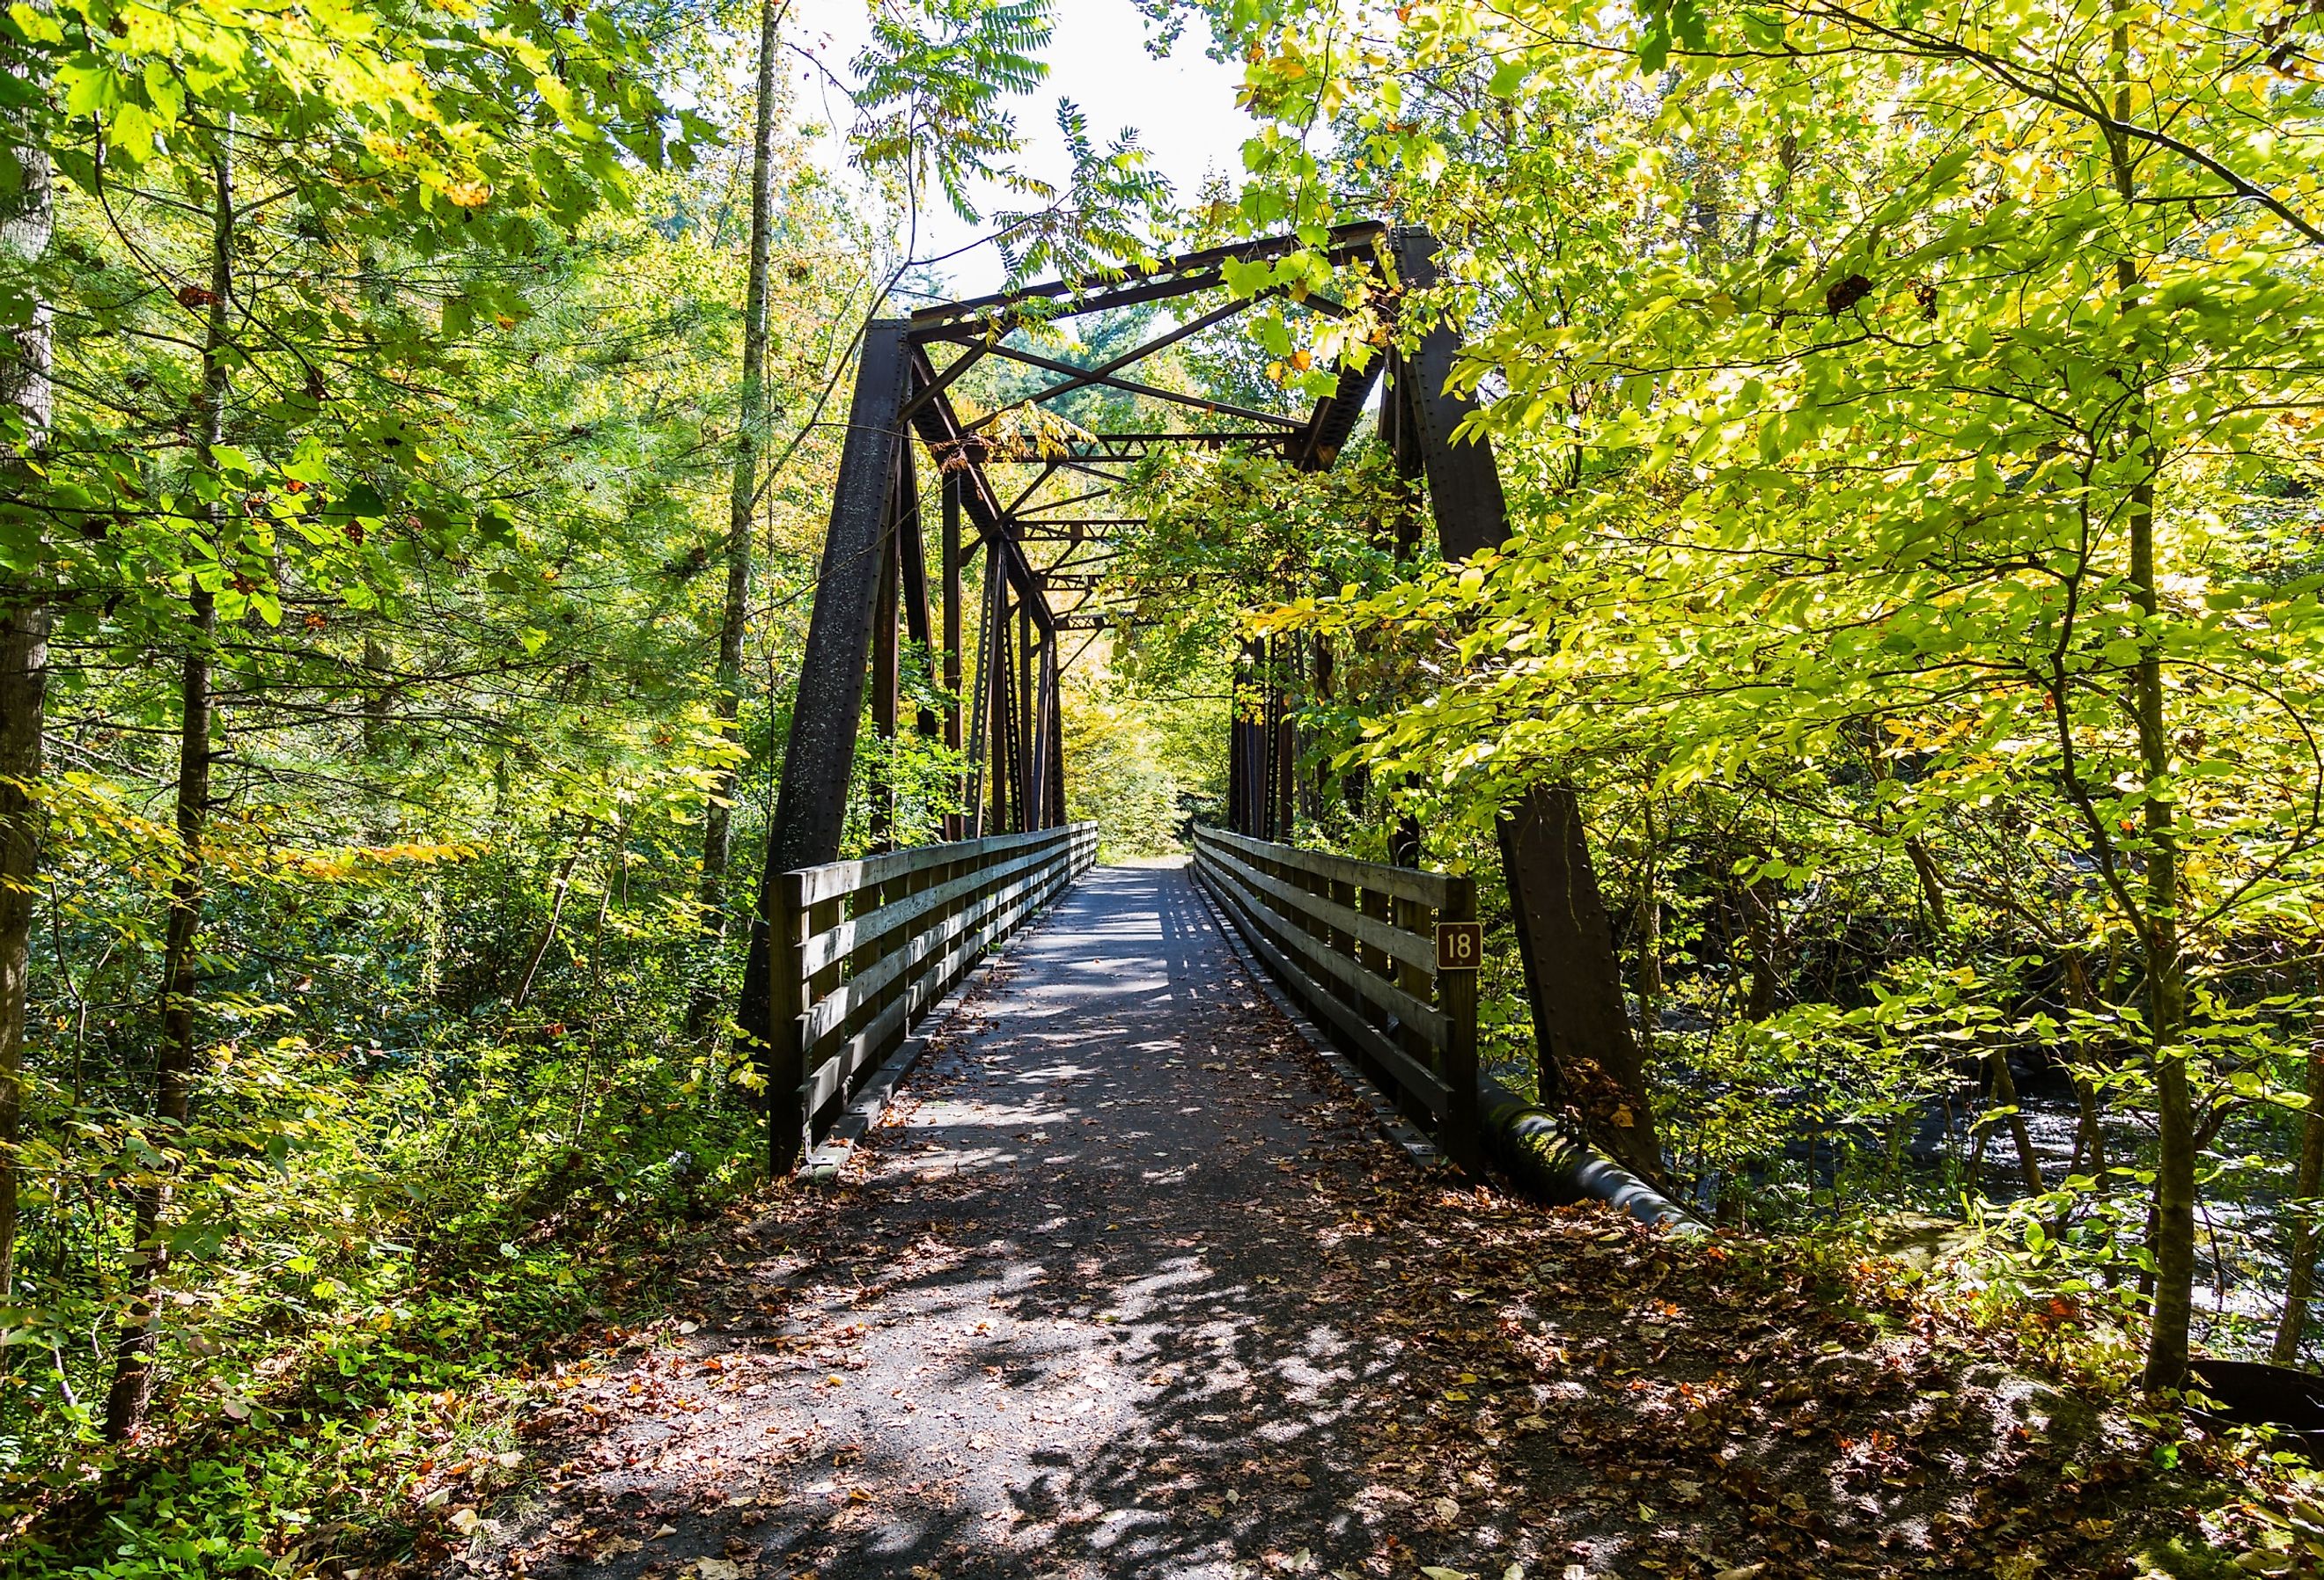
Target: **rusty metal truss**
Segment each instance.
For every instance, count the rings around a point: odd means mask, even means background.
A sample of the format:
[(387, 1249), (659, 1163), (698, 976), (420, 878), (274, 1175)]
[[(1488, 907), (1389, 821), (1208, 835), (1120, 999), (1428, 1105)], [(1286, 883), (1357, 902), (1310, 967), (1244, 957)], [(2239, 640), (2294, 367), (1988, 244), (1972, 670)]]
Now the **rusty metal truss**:
[[(766, 919), (774, 912), (781, 875), (839, 857), (868, 691), (872, 729), (891, 740), (900, 727), (900, 682), (913, 651), (927, 655), (939, 707), (918, 707), (910, 726), (954, 748), (968, 766), (943, 836), (958, 841), (1055, 827), (1065, 820), (1060, 690), (1064, 635), (1144, 624), (1135, 601), (1108, 600), (1107, 541), (1140, 518), (1122, 513), (1120, 491), (1133, 466), (1159, 448), (1253, 447), (1310, 471), (1332, 467), (1382, 381), (1380, 434), (1416, 498), (1423, 479), (1442, 554), (1456, 560), (1506, 538), (1503, 493), (1489, 444), (1451, 440), (1472, 402), (1448, 388), (1459, 340), (1445, 326), (1335, 371), (1335, 386), (1303, 419), (1194, 394), (1138, 378), (1139, 364), (1268, 300), (1227, 295), (1225, 265), (1284, 256), (1304, 244), (1289, 236), (1202, 251), (1102, 279), (1060, 280), (872, 321), (866, 328), (787, 744), (740, 1020), (764, 1049), (770, 1015)], [(1299, 794), (1298, 698), (1329, 683), (1329, 654), (1277, 643), (1248, 646), (1228, 744), (1230, 826), (1261, 840), (1288, 838)], [(1166, 300), (1185, 302), (1170, 328), (1092, 367), (1020, 344), (1019, 329)], [(1565, 888), (1571, 863), (1553, 824), (1518, 806), (1503, 823), (1502, 840), (1531, 985), (1540, 987), (1526, 926)], [(1364, 269), (1392, 291), (1434, 282), (1434, 243), (1425, 231), (1365, 222), (1331, 231), (1323, 250), (1335, 268)], [(1089, 432), (1059, 420), (1049, 404), (1093, 388), (1130, 396), (1158, 417), (1153, 430)], [(991, 412), (964, 417), (950, 393), (969, 371), (996, 362), (1040, 376), (1030, 393)], [(891, 845), (897, 832), (891, 788), (873, 785), (872, 841)], [(937, 499), (938, 573), (931, 588), (922, 501)], [(1418, 509), (1386, 527), (1406, 551), (1418, 544)], [(981, 553), (982, 596), (964, 607), (964, 569)], [(1337, 300), (1309, 293), (1301, 305), (1331, 317), (1346, 312)]]

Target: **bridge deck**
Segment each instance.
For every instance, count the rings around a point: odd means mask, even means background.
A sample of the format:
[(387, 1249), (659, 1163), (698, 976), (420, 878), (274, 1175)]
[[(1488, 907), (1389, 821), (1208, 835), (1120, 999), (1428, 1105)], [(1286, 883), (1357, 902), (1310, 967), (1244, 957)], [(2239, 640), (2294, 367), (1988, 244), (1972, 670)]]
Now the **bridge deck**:
[[(1367, 1171), (1408, 1169), (1372, 1132), (1367, 1110), (1319, 1083), (1313, 1058), (1251, 983), (1182, 867), (1112, 867), (1093, 871), (967, 999), (867, 1156), (852, 1202), (816, 1227), (816, 1263), (790, 1316), (805, 1328), (862, 1320), (844, 1367), (793, 1390), (784, 1430), (815, 1428), (807, 1486), (869, 1487), (872, 1499), (820, 1540), (828, 1575), (1070, 1572), (1224, 1575), (1239, 1554), (1236, 1532), (1263, 1527), (1274, 1548), (1323, 1554), (1364, 1483), (1360, 1423), (1396, 1363), (1332, 1319), (1317, 1280), (1318, 1184), (1359, 1187)], [(830, 1453), (852, 1443), (862, 1455), (834, 1468)]]
[[(1479, 1575), (1628, 1572), (1646, 1557), (1697, 1574), (1752, 1556), (1862, 1553), (1906, 1504), (1957, 1501), (1958, 1484), (1850, 1501), (1828, 1492), (1861, 1423), (1837, 1410), (1802, 1426), (1777, 1388), (1834, 1328), (1799, 1288), (1773, 1288), (1598, 1213), (1545, 1214), (1425, 1182), (1251, 984), (1182, 868), (1098, 868), (981, 979), (837, 1190), (798, 1189), (695, 1267), (697, 1331), (661, 1336), (573, 1388), (531, 1430), (562, 1458), (532, 1516), (487, 1529), (470, 1559), (598, 1576), (821, 1577), (1411, 1575), (1428, 1565)], [(1795, 1487), (1818, 1499), (1812, 1526), (1750, 1530), (1739, 1513)], [(1858, 1353), (1818, 1385), (1895, 1429), (1895, 1409), (1850, 1387), (1884, 1358)], [(1923, 1352), (1887, 1363), (1915, 1381), (1939, 1371)]]

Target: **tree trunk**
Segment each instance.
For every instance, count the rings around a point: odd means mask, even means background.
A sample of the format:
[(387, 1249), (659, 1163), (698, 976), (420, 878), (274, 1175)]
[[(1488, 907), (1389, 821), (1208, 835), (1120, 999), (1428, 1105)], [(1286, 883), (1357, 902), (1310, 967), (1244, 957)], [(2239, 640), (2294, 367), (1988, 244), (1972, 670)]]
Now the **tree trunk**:
[(1994, 1104), (2006, 1110), (2012, 1140), (2016, 1150), (2021, 1175), (2030, 1194), (2039, 1197), (2047, 1190), (2034, 1153), (2029, 1130), (2018, 1103), (2018, 1095), (2005, 1051), (1997, 1046), (1988, 1050), (1987, 1056)]
[[(180, 868), (172, 884), (165, 941), (161, 1040), (155, 1072), (155, 1120), (162, 1148), (177, 1146), (189, 1117), (194, 1045), (198, 935), (203, 900), (201, 854), (211, 779), (211, 649), (216, 630), (212, 596), (198, 589), (193, 594), (181, 682), (180, 758), (176, 808)], [(115, 1442), (131, 1440), (142, 1430), (151, 1397), (158, 1316), (157, 1290), (171, 1260), (161, 1224), (171, 1202), (170, 1164), (156, 1163), (153, 1177), (134, 1192), (135, 1294), (125, 1312), (106, 1410), (106, 1438)]]
[(1946, 894), (1933, 858), (1923, 841), (1915, 835), (1905, 839), (1904, 847), (1916, 875), (1924, 901), (1929, 910), (1932, 931), (1941, 944), (1950, 937), (1950, 913)]
[[(180, 753), (175, 809), (180, 869), (172, 883), (163, 962), (163, 995), (155, 1076), (155, 1115), (165, 1149), (178, 1144), (189, 1117), (194, 1055), (198, 936), (204, 900), (203, 848), (212, 777), (213, 657), (217, 621), (212, 594), (197, 585), (190, 596), (181, 679)], [(115, 1443), (134, 1439), (143, 1428), (152, 1390), (159, 1289), (170, 1261), (164, 1223), (171, 1201), (170, 1165), (164, 1161), (134, 1194), (134, 1291), (121, 1320), (121, 1335), (106, 1414), (105, 1437)], [(201, 467), (213, 467), (225, 427), (235, 215), (228, 125), (212, 161), (213, 199), (208, 312), (196, 422)], [(213, 505), (207, 514), (214, 549), (222, 550), (223, 507)]]
[[(22, 1121), (22, 1071), (38, 856), (45, 827), (33, 790), (42, 772), (50, 608), (38, 571), (29, 577), (0, 579), (0, 1303), (11, 1294), (18, 1221), (17, 1153)], [(51, 307), (37, 297), (23, 325), (0, 332), (0, 509), (14, 513), (36, 494), (38, 480), (25, 464), (46, 446), (52, 413)], [(45, 254), (53, 231), (52, 177), (48, 155), (25, 111), (15, 111), (0, 122), (0, 131), (21, 173), (15, 190), (0, 194), (0, 255), (16, 271), (27, 271)], [(0, 69), (23, 80), (31, 76), (14, 45), (0, 36)], [(42, 538), (36, 521), (29, 523), (36, 544)]]
[(2296, 1205), (2288, 1257), (2288, 1280), (2285, 1301), (2269, 1357), (2276, 1365), (2296, 1365), (2313, 1288), (2317, 1234), (2311, 1206), (2324, 1178), (2324, 1046), (2320, 1046), (2309, 1057), (2306, 1086), (2308, 1104), (2302, 1121), (2302, 1142), (2292, 1198)]
[[(2140, 470), (2123, 513), (2129, 547), (2128, 581), (2135, 606), (2147, 623), (2130, 688), (2143, 779), (2149, 793), (2142, 805), (2145, 887), (2139, 926), (2145, 959), (2151, 1069), (2154, 1081), (2159, 1141), (2150, 1244), (2154, 1272), (2150, 1335), (2143, 1381), (2150, 1391), (2177, 1387), (2183, 1380), (2189, 1351), (2194, 1263), (2197, 1140), (2186, 1049), (2180, 1040), (2186, 1021), (2187, 987), (2179, 910), (2181, 878), (2173, 801), (2161, 792), (2174, 766), (2167, 730), (2161, 651), (2152, 626), (2159, 612), (2153, 486), (2158, 452), (2134, 356), (2118, 373), (2126, 398), (2120, 457)], [(2121, 133), (2109, 130), (2106, 147), (2116, 195), (2126, 209), (2138, 202), (2136, 165)], [(2110, 47), (2116, 81), (2128, 83), (2133, 40), (2125, 7), (2119, 5)], [(2126, 315), (2141, 293), (2136, 263), (2124, 255), (2115, 264), (2118, 308)], [(2126, 123), (2133, 113), (2130, 89), (2125, 85), (2115, 93), (2115, 118)]]
[[(742, 344), (739, 420), (735, 441), (725, 552), (727, 578), (719, 633), (715, 705), (724, 732), (732, 738), (739, 715), (744, 637), (752, 571), (752, 537), (765, 414), (765, 365), (770, 328), (770, 269), (779, 27), (784, 7), (779, 0), (762, 0), (752, 178), (752, 216)], [(727, 929), (726, 877), (732, 856), (733, 806), (740, 786), (739, 767), (722, 771), (706, 815), (699, 898), (706, 946), (714, 956)], [(706, 961), (705, 974), (693, 991), (686, 1021), (689, 1035), (701, 1035), (720, 1001)]]
[(1780, 886), (1762, 878), (1740, 892), (1750, 956), (1750, 972), (1746, 1009), (1746, 1018), (1757, 1023), (1775, 1014), (1782, 967), (1779, 922)]
[(44, 598), (17, 594), (15, 601), (0, 607), (0, 1302), (11, 1295), (19, 1217), (17, 1154), (22, 1123), (23, 1048), (37, 865), (43, 828), (42, 808), (31, 790), (42, 774), (49, 610)]
[(561, 923), (562, 913), (568, 897), (572, 873), (580, 857), (591, 825), (586, 822), (559, 868), (552, 886), (552, 908), (542, 935), (528, 956), (519, 984), (511, 1001), (510, 1011), (512, 1015), (528, 1002), (547, 952), (551, 947)]
[[(2182, 1381), (2189, 1351), (2194, 1258), (2197, 1141), (2186, 1051), (2178, 1039), (2185, 1023), (2186, 987), (2179, 924), (2179, 864), (2172, 804), (2158, 794), (2143, 804), (2147, 846), (2144, 942), (2147, 957), (2149, 1016), (2160, 1142), (2155, 1186), (2154, 1300), (2144, 1381), (2150, 1390), (2175, 1387)], [(2134, 691), (2144, 777), (2150, 786), (2161, 785), (2172, 771), (2159, 652), (2150, 641), (2137, 666)], [(2129, 514), (2133, 585), (2139, 608), (2151, 618), (2157, 611), (2152, 485), (2135, 485)], [(2135, 420), (2130, 434), (2134, 452), (2144, 452), (2152, 440)]]
[[(2146, 851), (2144, 941), (2146, 955), (2149, 1020), (2160, 1142), (2155, 1185), (2154, 1298), (2144, 1382), (2151, 1391), (2178, 1386), (2183, 1377), (2189, 1350), (2194, 1259), (2197, 1141), (2186, 1051), (2179, 1040), (2186, 1017), (2186, 982), (2179, 920), (2180, 879), (2173, 805), (2158, 793), (2146, 798), (2143, 808)], [(2141, 415), (2134, 414), (2126, 435), (2127, 452), (2150, 460), (2148, 478), (2133, 486), (2127, 517), (2134, 596), (2140, 612), (2151, 620), (2158, 612), (2151, 440)], [(2172, 772), (2160, 651), (2150, 638), (2135, 669), (2133, 691), (2143, 775), (2149, 787), (2161, 787)], [(2127, 261), (2117, 265), (2126, 296), (2135, 284), (2135, 275)]]

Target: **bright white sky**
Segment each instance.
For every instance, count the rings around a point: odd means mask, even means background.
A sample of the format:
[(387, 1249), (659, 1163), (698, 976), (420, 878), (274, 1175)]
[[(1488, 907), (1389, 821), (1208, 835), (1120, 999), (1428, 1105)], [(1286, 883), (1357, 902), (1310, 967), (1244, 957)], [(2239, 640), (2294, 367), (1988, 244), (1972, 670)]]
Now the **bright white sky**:
[[(1206, 35), (1191, 24), (1168, 60), (1157, 60), (1144, 49), (1148, 25), (1128, 0), (1056, 0), (1047, 79), (1040, 92), (1011, 106), (1028, 149), (1023, 162), (1031, 174), (1061, 186), (1069, 169), (1054, 120), (1057, 100), (1069, 97), (1082, 108), (1101, 147), (1124, 128), (1133, 128), (1181, 203), (1190, 202), (1211, 173), (1240, 185), (1241, 144), (1254, 131), (1253, 122), (1234, 104), (1240, 68), (1205, 57)], [(866, 0), (793, 0), (794, 37), (807, 44), (835, 74), (853, 84), (847, 68), (866, 38)], [(960, 221), (939, 194), (920, 217), (916, 256), (931, 258), (975, 243), (985, 232)], [(987, 243), (943, 265), (957, 295), (969, 296), (999, 289), (1006, 271), (997, 250)], [(798, 112), (844, 131), (853, 119), (852, 107), (821, 74), (800, 63)], [(979, 209), (993, 208), (1001, 194), (978, 193)], [(831, 157), (844, 159), (844, 149), (835, 139)]]

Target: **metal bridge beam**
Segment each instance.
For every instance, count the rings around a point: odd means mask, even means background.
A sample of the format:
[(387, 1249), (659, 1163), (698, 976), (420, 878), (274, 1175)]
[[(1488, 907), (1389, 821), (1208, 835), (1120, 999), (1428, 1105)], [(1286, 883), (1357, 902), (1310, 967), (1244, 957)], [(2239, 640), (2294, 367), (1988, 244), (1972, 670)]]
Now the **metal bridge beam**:
[[(927, 444), (944, 481), (944, 678), (954, 698), (943, 718), (924, 710), (918, 727), (960, 746), (971, 764), (963, 787), (970, 812), (945, 824), (948, 837), (1043, 827), (1064, 820), (1059, 633), (1143, 624), (1132, 613), (1090, 598), (1060, 613), (1047, 591), (1096, 593), (1093, 578), (1032, 564), (1025, 544), (1101, 539), (1116, 522), (1098, 504), (1120, 480), (1111, 469), (1159, 444), (1271, 448), (1304, 471), (1332, 467), (1385, 371), (1381, 428), (1403, 476), (1425, 485), (1444, 558), (1464, 559), (1507, 539), (1507, 507), (1489, 443), (1451, 441), (1474, 402), (1446, 388), (1461, 347), (1452, 325), (1432, 325), (1412, 348), (1341, 365), (1333, 389), (1304, 420), (1207, 401), (1123, 376), (1123, 369), (1250, 304), (1228, 303), (1127, 355), (1088, 368), (998, 342), (1022, 323), (1217, 290), (1226, 260), (1278, 256), (1302, 244), (1288, 236), (1196, 253), (1110, 280), (1061, 281), (867, 326), (785, 759), (739, 1018), (769, 1070), (776, 1166), (796, 1147), (798, 1072), (787, 1065), (787, 1006), (773, 1002), (767, 928), (798, 926), (779, 913), (779, 874), (838, 857), (869, 667), (876, 670), (875, 713), (883, 735), (896, 730), (899, 620), (921, 643), (935, 636), (910, 438)], [(1503, 812), (1499, 832), (1544, 1067), (1597, 1122), (1600, 1140), (1632, 1166), (1652, 1170), (1659, 1161), (1606, 916), (1572, 790), (1537, 790)], [(1026, 456), (963, 422), (945, 392), (974, 363), (995, 356), (1061, 374), (1037, 399), (1105, 386), (1257, 424), (1260, 430), (1087, 435), (1054, 452)], [(1252, 713), (1230, 725), (1230, 819), (1239, 830), (1287, 838), (1294, 816), (1299, 651), (1281, 642), (1247, 646), (1239, 688)], [(1385, 248), (1402, 290), (1434, 283), (1434, 242), (1425, 231), (1365, 224), (1334, 231), (1324, 250), (1335, 263), (1362, 262)], [(985, 549), (985, 594), (973, 669), (963, 660), (962, 568), (978, 543)], [(986, 466), (1030, 460), (1042, 480), (1004, 509)], [(1034, 491), (1071, 472), (1106, 486), (1037, 504)], [(1399, 548), (1416, 547), (1419, 521), (1412, 514), (1394, 524)], [(974, 698), (963, 739), (959, 684), (973, 671)], [(940, 374), (930, 350), (946, 340), (964, 348)]]
[(784, 924), (780, 874), (837, 859), (862, 706), (867, 668), (892, 539), (891, 503), (897, 492), (904, 436), (901, 414), (909, 387), (911, 366), (904, 322), (885, 319), (867, 325), (783, 765), (737, 1019), (768, 1080), (771, 1160), (779, 1172), (794, 1162), (801, 1132), (796, 1091), (803, 1076), (783, 1006), (775, 1003), (770, 947), (775, 927)]
[[(1537, 787), (1501, 811), (1497, 831), (1535, 1025), (1546, 1101), (1572, 1101), (1590, 1117), (1598, 1140), (1623, 1162), (1651, 1178), (1661, 1173), (1660, 1150), (1645, 1095), (1643, 1063), (1627, 1012), (1610, 922), (1588, 850), (1578, 798), (1570, 786)], [(1508, 536), (1506, 501), (1489, 443), (1481, 434), (1456, 445), (1451, 436), (1476, 404), (1468, 395), (1447, 389), (1461, 344), (1456, 330), (1440, 321), (1425, 333), (1416, 352), (1397, 369), (1390, 402), (1425, 467), (1441, 554), (1450, 562), (1499, 546)], [(1425, 229), (1399, 227), (1389, 239), (1401, 286), (1425, 289), (1437, 281), (1434, 239)], [(1547, 1090), (1551, 1079), (1563, 1083), (1562, 1093)]]

